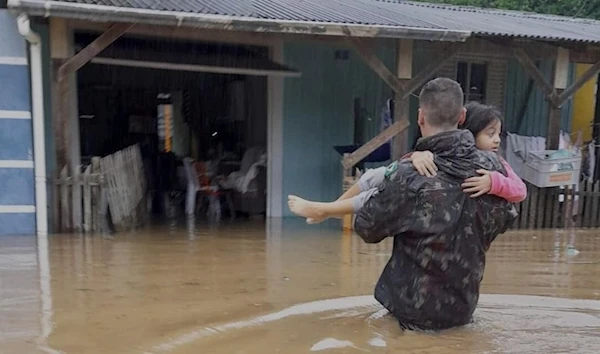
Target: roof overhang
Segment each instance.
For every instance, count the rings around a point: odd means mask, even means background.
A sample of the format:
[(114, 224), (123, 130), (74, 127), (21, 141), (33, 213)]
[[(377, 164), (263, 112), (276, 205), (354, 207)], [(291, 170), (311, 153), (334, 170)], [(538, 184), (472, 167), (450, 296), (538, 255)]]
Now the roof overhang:
[(298, 34), (328, 36), (340, 36), (392, 38), (401, 38), (421, 40), (463, 42), (472, 35), (472, 31), (419, 28), (415, 27), (375, 25), (286, 20), (264, 19), (248, 17), (219, 15), (156, 10), (77, 3), (48, 0), (8, 0), (8, 7), (13, 11), (26, 13), (31, 16), (53, 17), (103, 22), (116, 22), (139, 23), (157, 25), (250, 32)]

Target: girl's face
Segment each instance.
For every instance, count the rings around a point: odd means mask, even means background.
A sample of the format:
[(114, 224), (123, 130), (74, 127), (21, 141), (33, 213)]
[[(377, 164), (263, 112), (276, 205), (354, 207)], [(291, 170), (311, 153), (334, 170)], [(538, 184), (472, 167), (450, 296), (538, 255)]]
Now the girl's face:
[(475, 140), (476, 147), (481, 150), (488, 151), (492, 151), (497, 152), (500, 146), (501, 138), (500, 140), (501, 128), (501, 121), (497, 120), (488, 125), (485, 129), (478, 133)]

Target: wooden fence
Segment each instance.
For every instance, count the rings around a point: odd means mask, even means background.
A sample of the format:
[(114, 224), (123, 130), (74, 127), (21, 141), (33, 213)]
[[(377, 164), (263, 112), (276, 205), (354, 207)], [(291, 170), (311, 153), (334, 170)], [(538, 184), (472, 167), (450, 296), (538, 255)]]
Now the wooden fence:
[(54, 208), (54, 218), (60, 232), (66, 232), (76, 230), (88, 232), (95, 231), (100, 231), (102, 218), (100, 208), (101, 192), (103, 181), (100, 169), (100, 158), (94, 157), (90, 165), (84, 167), (82, 174), (79, 170), (69, 176), (69, 170), (66, 165), (61, 171), (60, 176), (56, 183), (56, 190), (55, 199), (58, 203), (58, 207)]
[[(562, 188), (537, 188), (527, 182), (528, 196), (526, 200), (516, 205), (519, 215), (512, 228), (517, 229), (599, 228), (600, 226), (600, 180), (593, 182), (582, 181), (578, 190), (572, 187)], [(357, 177), (352, 175), (346, 170), (343, 181), (343, 191), (345, 191), (357, 181)], [(351, 230), (353, 226), (353, 216), (343, 218), (342, 226), (343, 230)]]
[(138, 226), (144, 223), (147, 219), (146, 192), (146, 184), (141, 154), (139, 145), (134, 145), (119, 151), (112, 155), (107, 156), (101, 159), (100, 164), (105, 183), (104, 187), (106, 192), (107, 202), (110, 212), (112, 223), (117, 231), (128, 229)]
[(69, 175), (69, 169), (65, 166), (62, 170), (59, 178), (56, 183), (56, 200), (58, 205), (55, 209), (54, 219), (57, 223), (59, 232), (69, 232), (74, 231), (95, 232), (108, 231), (112, 229), (119, 231), (135, 227), (145, 222), (147, 215), (145, 200), (146, 184), (139, 145), (134, 145), (103, 158), (95, 157), (91, 159), (91, 164)]
[(560, 228), (593, 228), (600, 227), (600, 181), (590, 182), (585, 181), (580, 183), (578, 190), (572, 187), (562, 188), (546, 188), (540, 189), (527, 183), (528, 191), (528, 198), (516, 206), (520, 216), (512, 227), (516, 229), (537, 229)]

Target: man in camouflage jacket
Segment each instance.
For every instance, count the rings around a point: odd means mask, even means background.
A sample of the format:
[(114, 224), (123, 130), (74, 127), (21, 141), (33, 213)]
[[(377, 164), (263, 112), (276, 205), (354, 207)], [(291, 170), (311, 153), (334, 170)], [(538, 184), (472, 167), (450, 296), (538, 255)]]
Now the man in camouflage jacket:
[(418, 174), (409, 161), (400, 161), (389, 165), (384, 183), (379, 192), (369, 199), (356, 215), (355, 230), (366, 243), (377, 243), (388, 237), (394, 237), (393, 253), (375, 288), (375, 298), (395, 316), (403, 329), (441, 330), (469, 323), (478, 301), (479, 289), (485, 266), (485, 255), (495, 237), (506, 231), (517, 216), (514, 206), (503, 199), (489, 195), (473, 198), (463, 192), (461, 185), (466, 178), (475, 176), (478, 169), (506, 172), (495, 153), (477, 150), (472, 132), (455, 129), (464, 118), (463, 97), (462, 89), (453, 80), (441, 78), (430, 81), (421, 91), (418, 123), (423, 137), (417, 142), (416, 151), (431, 150), (439, 170), (436, 177), (425, 177)]

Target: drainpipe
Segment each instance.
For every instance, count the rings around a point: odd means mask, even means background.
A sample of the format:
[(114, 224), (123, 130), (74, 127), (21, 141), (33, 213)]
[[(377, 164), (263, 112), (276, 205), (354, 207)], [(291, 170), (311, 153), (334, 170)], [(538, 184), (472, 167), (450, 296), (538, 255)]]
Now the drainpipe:
[(37, 235), (47, 235), (48, 231), (47, 203), (46, 168), (45, 149), (44, 106), (43, 87), (42, 64), (42, 52), (40, 36), (31, 29), (29, 18), (26, 14), (20, 14), (17, 19), (17, 23), (19, 32), (28, 42), (30, 46), (30, 72), (32, 107), (33, 141), (34, 149), (35, 198), (36, 220), (36, 229)]

